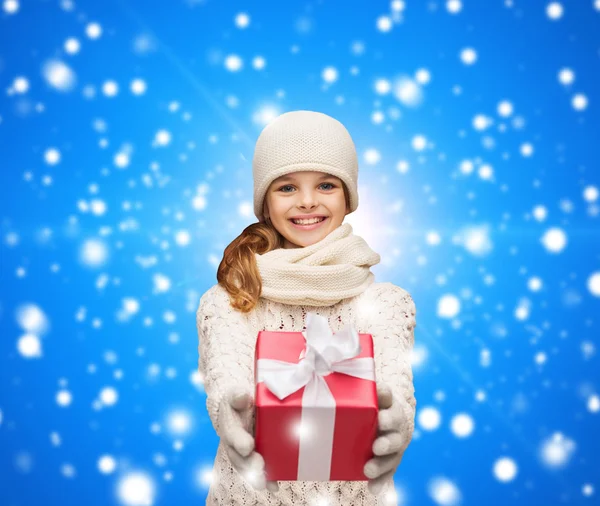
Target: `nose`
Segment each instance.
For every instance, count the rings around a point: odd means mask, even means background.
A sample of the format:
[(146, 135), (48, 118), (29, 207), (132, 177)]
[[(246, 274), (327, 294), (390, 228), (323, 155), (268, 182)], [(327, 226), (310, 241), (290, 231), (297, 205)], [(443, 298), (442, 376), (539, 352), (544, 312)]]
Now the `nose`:
[(299, 205), (300, 208), (307, 209), (312, 209), (318, 206), (318, 204), (315, 192), (309, 191), (304, 191), (301, 195)]

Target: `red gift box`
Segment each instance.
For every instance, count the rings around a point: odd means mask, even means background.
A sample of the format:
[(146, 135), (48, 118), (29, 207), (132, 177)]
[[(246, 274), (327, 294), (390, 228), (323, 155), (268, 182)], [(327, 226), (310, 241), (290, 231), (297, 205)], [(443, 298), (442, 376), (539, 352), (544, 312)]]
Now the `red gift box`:
[[(326, 318), (309, 312), (306, 332), (259, 332), (256, 343), (255, 366), (256, 393), (255, 400), (255, 450), (264, 457), (267, 480), (306, 481), (367, 481), (363, 471), (365, 463), (373, 457), (372, 446), (377, 433), (378, 404), (376, 387), (372, 335), (359, 334), (349, 325), (333, 336), (328, 329)], [(311, 335), (315, 336), (320, 332), (320, 350), (329, 349), (321, 355), (311, 342)], [(298, 387), (298, 379), (305, 375), (304, 386)]]

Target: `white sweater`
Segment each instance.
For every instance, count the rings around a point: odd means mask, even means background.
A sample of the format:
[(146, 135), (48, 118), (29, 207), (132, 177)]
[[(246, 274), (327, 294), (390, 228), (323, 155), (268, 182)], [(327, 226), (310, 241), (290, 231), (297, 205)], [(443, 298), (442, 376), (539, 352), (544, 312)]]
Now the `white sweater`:
[[(413, 346), (416, 310), (410, 293), (388, 282), (371, 284), (362, 294), (343, 300), (332, 306), (293, 306), (261, 298), (254, 310), (244, 315), (230, 306), (227, 291), (217, 283), (202, 296), (197, 313), (197, 325), (199, 337), (199, 368), (207, 397), (207, 410), (217, 434), (221, 437), (221, 429), (218, 424), (218, 407), (224, 392), (232, 385), (244, 385), (254, 393), (254, 346), (259, 330), (299, 332), (305, 330), (305, 312), (314, 312), (326, 317), (333, 332), (337, 332), (349, 323), (353, 324), (359, 333), (368, 333), (373, 335), (377, 381), (389, 383), (395, 397), (406, 399), (412, 408), (412, 417), (404, 429), (412, 437), (416, 404), (410, 355)], [(213, 476), (206, 504), (210, 506), (265, 505), (298, 506), (320, 504), (319, 499), (323, 498), (328, 506), (371, 506), (392, 504), (386, 494), (387, 487), (376, 497), (367, 490), (367, 481), (338, 481), (324, 482), (302, 481), (279, 481), (279, 492), (255, 491), (231, 465), (222, 442), (220, 442), (214, 463)], [(254, 416), (250, 428), (254, 431)]]

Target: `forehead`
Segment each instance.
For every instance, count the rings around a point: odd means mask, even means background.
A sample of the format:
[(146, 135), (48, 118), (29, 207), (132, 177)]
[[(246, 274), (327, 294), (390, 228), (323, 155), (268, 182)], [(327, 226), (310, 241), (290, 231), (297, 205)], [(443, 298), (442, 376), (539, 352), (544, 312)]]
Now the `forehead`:
[(330, 174), (325, 173), (309, 172), (305, 172), (303, 173), (292, 173), (281, 176), (275, 180), (276, 182), (289, 181), (297, 181), (304, 178), (308, 178), (320, 180), (324, 179), (331, 178), (337, 179), (338, 178)]

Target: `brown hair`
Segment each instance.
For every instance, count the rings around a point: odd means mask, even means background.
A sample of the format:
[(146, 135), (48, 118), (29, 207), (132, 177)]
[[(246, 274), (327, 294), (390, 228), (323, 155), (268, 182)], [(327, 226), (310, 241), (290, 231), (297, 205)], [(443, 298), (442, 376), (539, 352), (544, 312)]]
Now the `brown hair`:
[[(232, 241), (224, 250), (224, 254), (217, 271), (217, 281), (228, 293), (230, 297), (230, 305), (235, 309), (243, 313), (248, 313), (255, 307), (262, 292), (262, 281), (255, 257), (255, 253), (262, 254), (283, 247), (284, 239), (268, 219), (266, 222), (257, 222), (246, 227), (239, 236)], [(342, 183), (347, 209), (349, 209), (349, 194), (344, 183)]]

